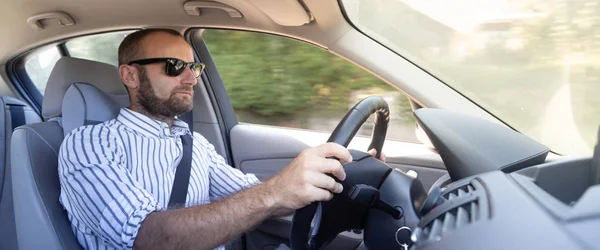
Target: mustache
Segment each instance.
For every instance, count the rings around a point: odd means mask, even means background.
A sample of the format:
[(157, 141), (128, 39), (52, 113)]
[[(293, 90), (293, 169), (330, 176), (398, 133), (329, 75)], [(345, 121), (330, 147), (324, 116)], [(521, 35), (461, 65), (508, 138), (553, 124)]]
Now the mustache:
[(187, 87), (183, 86), (185, 87), (178, 87), (172, 90), (172, 94), (174, 94), (178, 92), (189, 92), (193, 94), (194, 93), (193, 88), (194, 87)]

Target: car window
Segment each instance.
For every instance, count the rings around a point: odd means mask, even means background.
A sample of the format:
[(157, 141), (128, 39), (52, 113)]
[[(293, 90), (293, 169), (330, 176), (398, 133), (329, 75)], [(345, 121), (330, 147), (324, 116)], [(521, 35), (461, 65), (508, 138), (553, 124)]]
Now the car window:
[(54, 66), (61, 56), (59, 50), (55, 47), (49, 47), (36, 52), (27, 58), (25, 64), (25, 68), (26, 72), (30, 79), (38, 90), (43, 94), (50, 74)]
[(121, 32), (108, 33), (96, 35), (92, 35), (74, 39), (69, 41), (65, 44), (70, 56), (73, 57), (96, 61), (112, 64), (118, 67), (118, 48), (123, 39), (132, 31), (127, 31)]
[[(408, 98), (400, 91), (364, 70), (342, 58), (307, 43), (277, 36), (250, 32), (223, 30), (204, 30), (203, 38), (220, 73), (238, 119), (241, 123), (246, 123), (331, 132), (350, 108), (365, 97), (376, 95), (384, 97), (390, 106), (391, 120), (387, 135), (389, 139), (416, 142), (415, 123)], [(370, 136), (374, 125), (367, 121), (356, 135)]]

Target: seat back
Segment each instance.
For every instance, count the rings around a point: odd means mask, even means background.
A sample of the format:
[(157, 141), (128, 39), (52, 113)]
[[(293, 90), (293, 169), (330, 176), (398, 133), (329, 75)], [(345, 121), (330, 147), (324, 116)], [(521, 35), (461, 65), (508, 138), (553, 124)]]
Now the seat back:
[(63, 130), (57, 121), (26, 125), (17, 128), (13, 134), (13, 139), (11, 144), (12, 152), (12, 172), (16, 230), (19, 249), (81, 249), (72, 231), (67, 215), (59, 201), (60, 187), (58, 176), (58, 152), (63, 139)]
[[(114, 117), (120, 107), (127, 104), (126, 91), (118, 76), (117, 69), (113, 65), (73, 58), (61, 58), (51, 73), (47, 88), (64, 90), (63, 92), (55, 91), (50, 95), (46, 94), (44, 101), (43, 110), (50, 110), (43, 116), (51, 121), (22, 126), (16, 129), (13, 135), (11, 157), (13, 181), (13, 188), (16, 228), (19, 250), (38, 249), (82, 249), (74, 235), (66, 212), (59, 201), (60, 191), (60, 185), (58, 175), (58, 155), (60, 147), (65, 135), (78, 126), (98, 122)], [(71, 64), (88, 66), (83, 68), (79, 67), (80, 72), (68, 72), (63, 69), (72, 68)], [(61, 101), (51, 100), (45, 98), (61, 98)], [(54, 74), (71, 74), (67, 76), (54, 76)], [(109, 89), (111, 93), (107, 94), (101, 89)], [(103, 78), (94, 74), (103, 74)], [(49, 81), (53, 79), (60, 79), (56, 81)]]
[(65, 136), (74, 129), (81, 126), (98, 124), (117, 117), (121, 108), (129, 105), (129, 98), (128, 94), (114, 95), (107, 94), (97, 88), (93, 85), (86, 83), (74, 83), (67, 91), (63, 100), (62, 115), (63, 113), (62, 122), (63, 130)]
[(13, 130), (17, 127), (26, 124), (41, 122), (40, 116), (24, 102), (12, 97), (0, 97), (0, 249), (18, 249), (17, 246), (12, 193), (12, 180), (9, 166), (10, 162), (10, 143)]

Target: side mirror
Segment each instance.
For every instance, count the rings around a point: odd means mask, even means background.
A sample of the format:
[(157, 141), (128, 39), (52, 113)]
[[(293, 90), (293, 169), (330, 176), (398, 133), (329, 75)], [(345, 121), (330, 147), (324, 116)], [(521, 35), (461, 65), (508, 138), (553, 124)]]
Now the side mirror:
[[(434, 146), (427, 135), (417, 122), (415, 122), (415, 134), (418, 140), (430, 150), (435, 153), (438, 153)], [(409, 98), (410, 105), (414, 116), (414, 112), (419, 109), (424, 107), (419, 104), (413, 100)]]
[(416, 124), (415, 131), (415, 132), (417, 139), (430, 150), (434, 152), (434, 153), (438, 153), (435, 147), (432, 143), (427, 135), (417, 122)]

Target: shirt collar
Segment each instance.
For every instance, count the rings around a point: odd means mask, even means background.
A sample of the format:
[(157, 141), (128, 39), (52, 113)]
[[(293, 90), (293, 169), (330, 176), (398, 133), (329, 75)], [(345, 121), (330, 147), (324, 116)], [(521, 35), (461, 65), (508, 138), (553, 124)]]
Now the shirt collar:
[(175, 117), (173, 124), (170, 129), (166, 123), (161, 121), (155, 120), (147, 116), (140, 113), (134, 111), (128, 108), (121, 108), (120, 112), (116, 119), (121, 123), (139, 133), (152, 137), (159, 137), (159, 138), (180, 136), (186, 134), (190, 133), (189, 128), (187, 123)]

